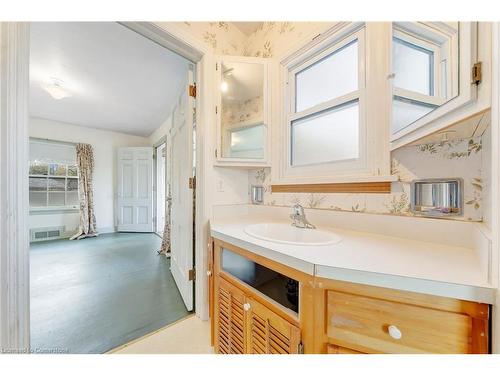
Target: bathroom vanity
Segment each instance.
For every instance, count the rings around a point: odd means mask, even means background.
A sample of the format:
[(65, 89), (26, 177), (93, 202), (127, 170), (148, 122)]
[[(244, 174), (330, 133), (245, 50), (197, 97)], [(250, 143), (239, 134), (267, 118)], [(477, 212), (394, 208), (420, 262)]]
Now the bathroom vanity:
[[(267, 208), (261, 207), (259, 217), (239, 214), (237, 223), (227, 217), (215, 219), (211, 222), (212, 246), (209, 252), (210, 308), (212, 327), (212, 342), (217, 353), (446, 353), (489, 353), (490, 307), (494, 297), (494, 289), (488, 282), (482, 262), (480, 239), (475, 249), (430, 242), (434, 239), (431, 234), (422, 240), (394, 236), (389, 233), (363, 232), (363, 226), (373, 224), (371, 220), (386, 221), (378, 226), (390, 225), (393, 218), (358, 216), (359, 227), (354, 230), (345, 228), (352, 224), (348, 213), (314, 213), (311, 209), (311, 222), (318, 223), (318, 229), (294, 228), (278, 213), (265, 217), (260, 216)], [(436, 231), (477, 230), (468, 223), (448, 223), (431, 219), (430, 226), (437, 226)], [(400, 218), (410, 226), (413, 218)], [(478, 232), (470, 235), (477, 240)]]

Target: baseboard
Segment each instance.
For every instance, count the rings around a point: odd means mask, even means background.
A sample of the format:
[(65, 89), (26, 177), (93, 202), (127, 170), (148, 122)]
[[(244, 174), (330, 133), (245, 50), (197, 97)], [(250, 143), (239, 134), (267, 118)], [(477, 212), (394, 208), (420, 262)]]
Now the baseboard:
[(112, 233), (116, 232), (116, 228), (114, 227), (103, 227), (99, 228), (98, 226), (97, 231), (99, 234)]

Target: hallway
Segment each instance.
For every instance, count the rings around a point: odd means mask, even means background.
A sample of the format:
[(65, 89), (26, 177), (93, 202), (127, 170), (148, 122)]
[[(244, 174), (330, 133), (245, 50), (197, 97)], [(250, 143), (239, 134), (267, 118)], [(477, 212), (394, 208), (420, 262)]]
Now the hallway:
[(144, 233), (113, 233), (77, 241), (62, 240), (34, 243), (30, 247), (31, 287), (31, 347), (34, 352), (78, 353), (103, 353), (162, 327), (188, 315), (180, 295), (169, 270), (170, 260), (156, 254), (162, 240), (154, 234)]

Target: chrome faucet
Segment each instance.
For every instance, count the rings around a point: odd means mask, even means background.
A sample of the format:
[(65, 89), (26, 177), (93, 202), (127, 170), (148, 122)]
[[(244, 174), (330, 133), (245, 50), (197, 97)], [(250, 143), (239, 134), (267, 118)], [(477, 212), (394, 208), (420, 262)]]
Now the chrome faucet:
[(298, 228), (313, 229), (317, 228), (307, 220), (305, 214), (304, 208), (299, 204), (295, 204), (292, 208), (293, 212), (290, 216), (290, 217), (293, 221), (292, 225)]

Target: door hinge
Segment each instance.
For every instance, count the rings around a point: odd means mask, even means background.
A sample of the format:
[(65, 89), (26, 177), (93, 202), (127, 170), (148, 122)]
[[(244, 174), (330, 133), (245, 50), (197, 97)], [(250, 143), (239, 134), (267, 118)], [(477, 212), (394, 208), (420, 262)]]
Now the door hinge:
[(482, 79), (482, 62), (478, 62), (474, 64), (472, 68), (472, 84), (476, 84), (476, 85), (480, 83)]
[(192, 98), (196, 98), (196, 92), (197, 94), (196, 85), (189, 85), (189, 96), (194, 97)]
[(195, 279), (195, 274), (196, 276), (195, 269), (190, 269), (188, 273), (188, 280), (190, 281), (194, 281)]
[(218, 71), (218, 63), (216, 63), (216, 71)]
[(298, 345), (298, 351), (297, 349), (298, 354), (304, 354), (304, 346), (301, 341)]
[(217, 159), (218, 156), (218, 152), (216, 148), (215, 150), (215, 156)]
[(189, 177), (189, 188), (191, 189), (195, 189), (196, 185), (196, 179), (195, 177), (191, 177), (190, 179)]
[(219, 107), (215, 106), (215, 113), (218, 114), (218, 108)]

